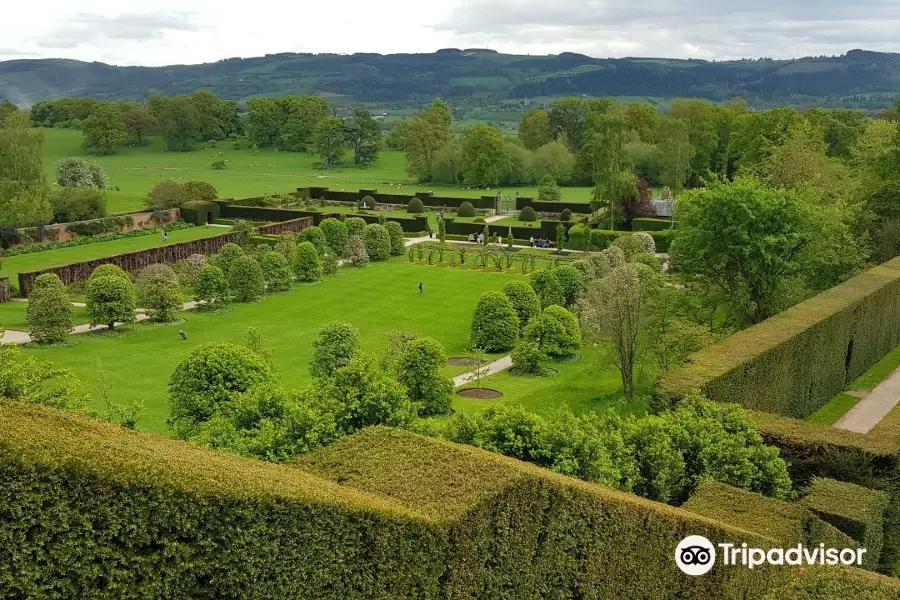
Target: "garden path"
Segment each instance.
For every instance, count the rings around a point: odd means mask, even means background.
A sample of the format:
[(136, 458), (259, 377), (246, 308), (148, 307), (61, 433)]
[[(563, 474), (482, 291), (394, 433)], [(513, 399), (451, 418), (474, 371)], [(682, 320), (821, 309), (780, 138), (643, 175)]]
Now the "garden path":
[[(510, 354), (488, 364), (481, 367), (481, 377), (485, 377), (494, 373), (507, 369), (512, 366), (512, 360)], [(459, 387), (475, 380), (477, 375), (477, 369), (457, 376), (453, 378), (454, 386)]]
[(900, 399), (900, 369), (896, 369), (881, 382), (852, 408), (834, 423), (833, 427), (864, 434), (868, 432), (884, 418), (896, 405)]

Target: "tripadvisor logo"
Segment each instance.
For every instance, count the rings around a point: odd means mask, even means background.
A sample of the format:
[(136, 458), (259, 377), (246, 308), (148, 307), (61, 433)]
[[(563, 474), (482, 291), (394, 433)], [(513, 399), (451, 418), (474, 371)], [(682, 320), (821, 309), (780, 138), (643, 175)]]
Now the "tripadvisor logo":
[(710, 571), (716, 562), (717, 550), (723, 566), (741, 566), (751, 569), (765, 564), (772, 565), (815, 565), (826, 566), (845, 565), (862, 566), (863, 556), (867, 550), (863, 548), (826, 548), (823, 543), (816, 547), (808, 548), (799, 543), (796, 547), (763, 549), (749, 547), (745, 542), (739, 545), (731, 543), (720, 543), (716, 546), (705, 537), (693, 535), (685, 538), (677, 546), (675, 552), (675, 561), (681, 571), (692, 576), (703, 575)]

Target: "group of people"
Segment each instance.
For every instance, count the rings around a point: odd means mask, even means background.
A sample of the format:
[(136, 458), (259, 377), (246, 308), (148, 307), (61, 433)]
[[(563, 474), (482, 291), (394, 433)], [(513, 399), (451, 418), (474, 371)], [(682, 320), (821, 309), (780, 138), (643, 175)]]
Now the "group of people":
[(530, 241), (530, 246), (534, 248), (555, 248), (555, 244), (552, 240), (543, 238), (537, 238), (531, 237), (529, 241)]
[[(483, 244), (485, 237), (483, 233), (476, 233), (468, 235), (468, 241), (480, 244)], [(493, 235), (495, 236), (491, 236), (491, 242), (498, 244), (502, 244), (502, 236), (498, 235)]]

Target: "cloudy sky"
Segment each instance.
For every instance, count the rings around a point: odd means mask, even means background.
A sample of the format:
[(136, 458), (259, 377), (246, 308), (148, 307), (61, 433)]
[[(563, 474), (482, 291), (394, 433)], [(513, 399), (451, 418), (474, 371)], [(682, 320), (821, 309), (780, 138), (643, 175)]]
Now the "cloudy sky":
[(763, 56), (783, 58), (842, 53), (852, 48), (900, 52), (900, 0), (755, 0), (751, 2), (727, 0), (445, 0), (441, 2), (414, 0), (275, 1), (227, 2), (220, 0), (157, 0), (132, 8), (121, 0), (42, 0), (39, 4), (21, 0), (4, 7), (4, 17), (0, 22), (0, 59), (60, 57), (128, 65), (188, 64), (280, 52), (430, 52), (443, 47), (487, 47), (509, 53), (544, 54), (570, 51), (595, 56), (654, 56), (720, 59)]

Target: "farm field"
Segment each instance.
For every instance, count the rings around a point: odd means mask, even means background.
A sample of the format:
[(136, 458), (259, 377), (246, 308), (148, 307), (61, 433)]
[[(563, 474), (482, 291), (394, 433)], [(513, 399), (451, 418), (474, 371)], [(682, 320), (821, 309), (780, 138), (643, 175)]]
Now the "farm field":
[[(233, 149), (230, 141), (215, 142), (216, 147), (186, 152), (168, 152), (160, 136), (150, 136), (146, 146), (120, 148), (115, 154), (104, 156), (87, 156), (81, 146), (83, 136), (80, 131), (68, 129), (45, 129), (44, 168), (48, 181), (55, 182), (57, 161), (70, 156), (82, 156), (103, 166), (113, 189), (107, 193), (109, 214), (132, 212), (144, 209), (144, 198), (155, 183), (162, 179), (191, 180), (205, 180), (215, 186), (221, 198), (247, 197), (290, 192), (304, 186), (322, 186), (334, 189), (357, 190), (361, 188), (375, 188), (383, 192), (407, 193), (426, 191), (462, 197), (479, 197), (493, 192), (487, 190), (413, 183), (406, 174), (404, 153), (396, 150), (382, 149), (375, 167), (363, 168), (346, 165), (330, 170), (317, 169), (318, 157), (310, 153), (279, 152), (274, 150)], [(572, 188), (562, 188), (562, 201), (585, 202), (590, 201), (591, 187)], [(524, 196), (537, 196), (537, 187), (510, 188)], [(210, 165), (217, 160), (227, 161), (225, 170), (213, 170)]]
[[(165, 244), (157, 233), (142, 236), (127, 238), (43, 251), (3, 258), (0, 268), (0, 276), (9, 277), (11, 283), (16, 285), (18, 272), (26, 272), (110, 256), (117, 254), (157, 247)], [(229, 229), (222, 227), (191, 227), (170, 232), (168, 244), (182, 242), (225, 234)]]

